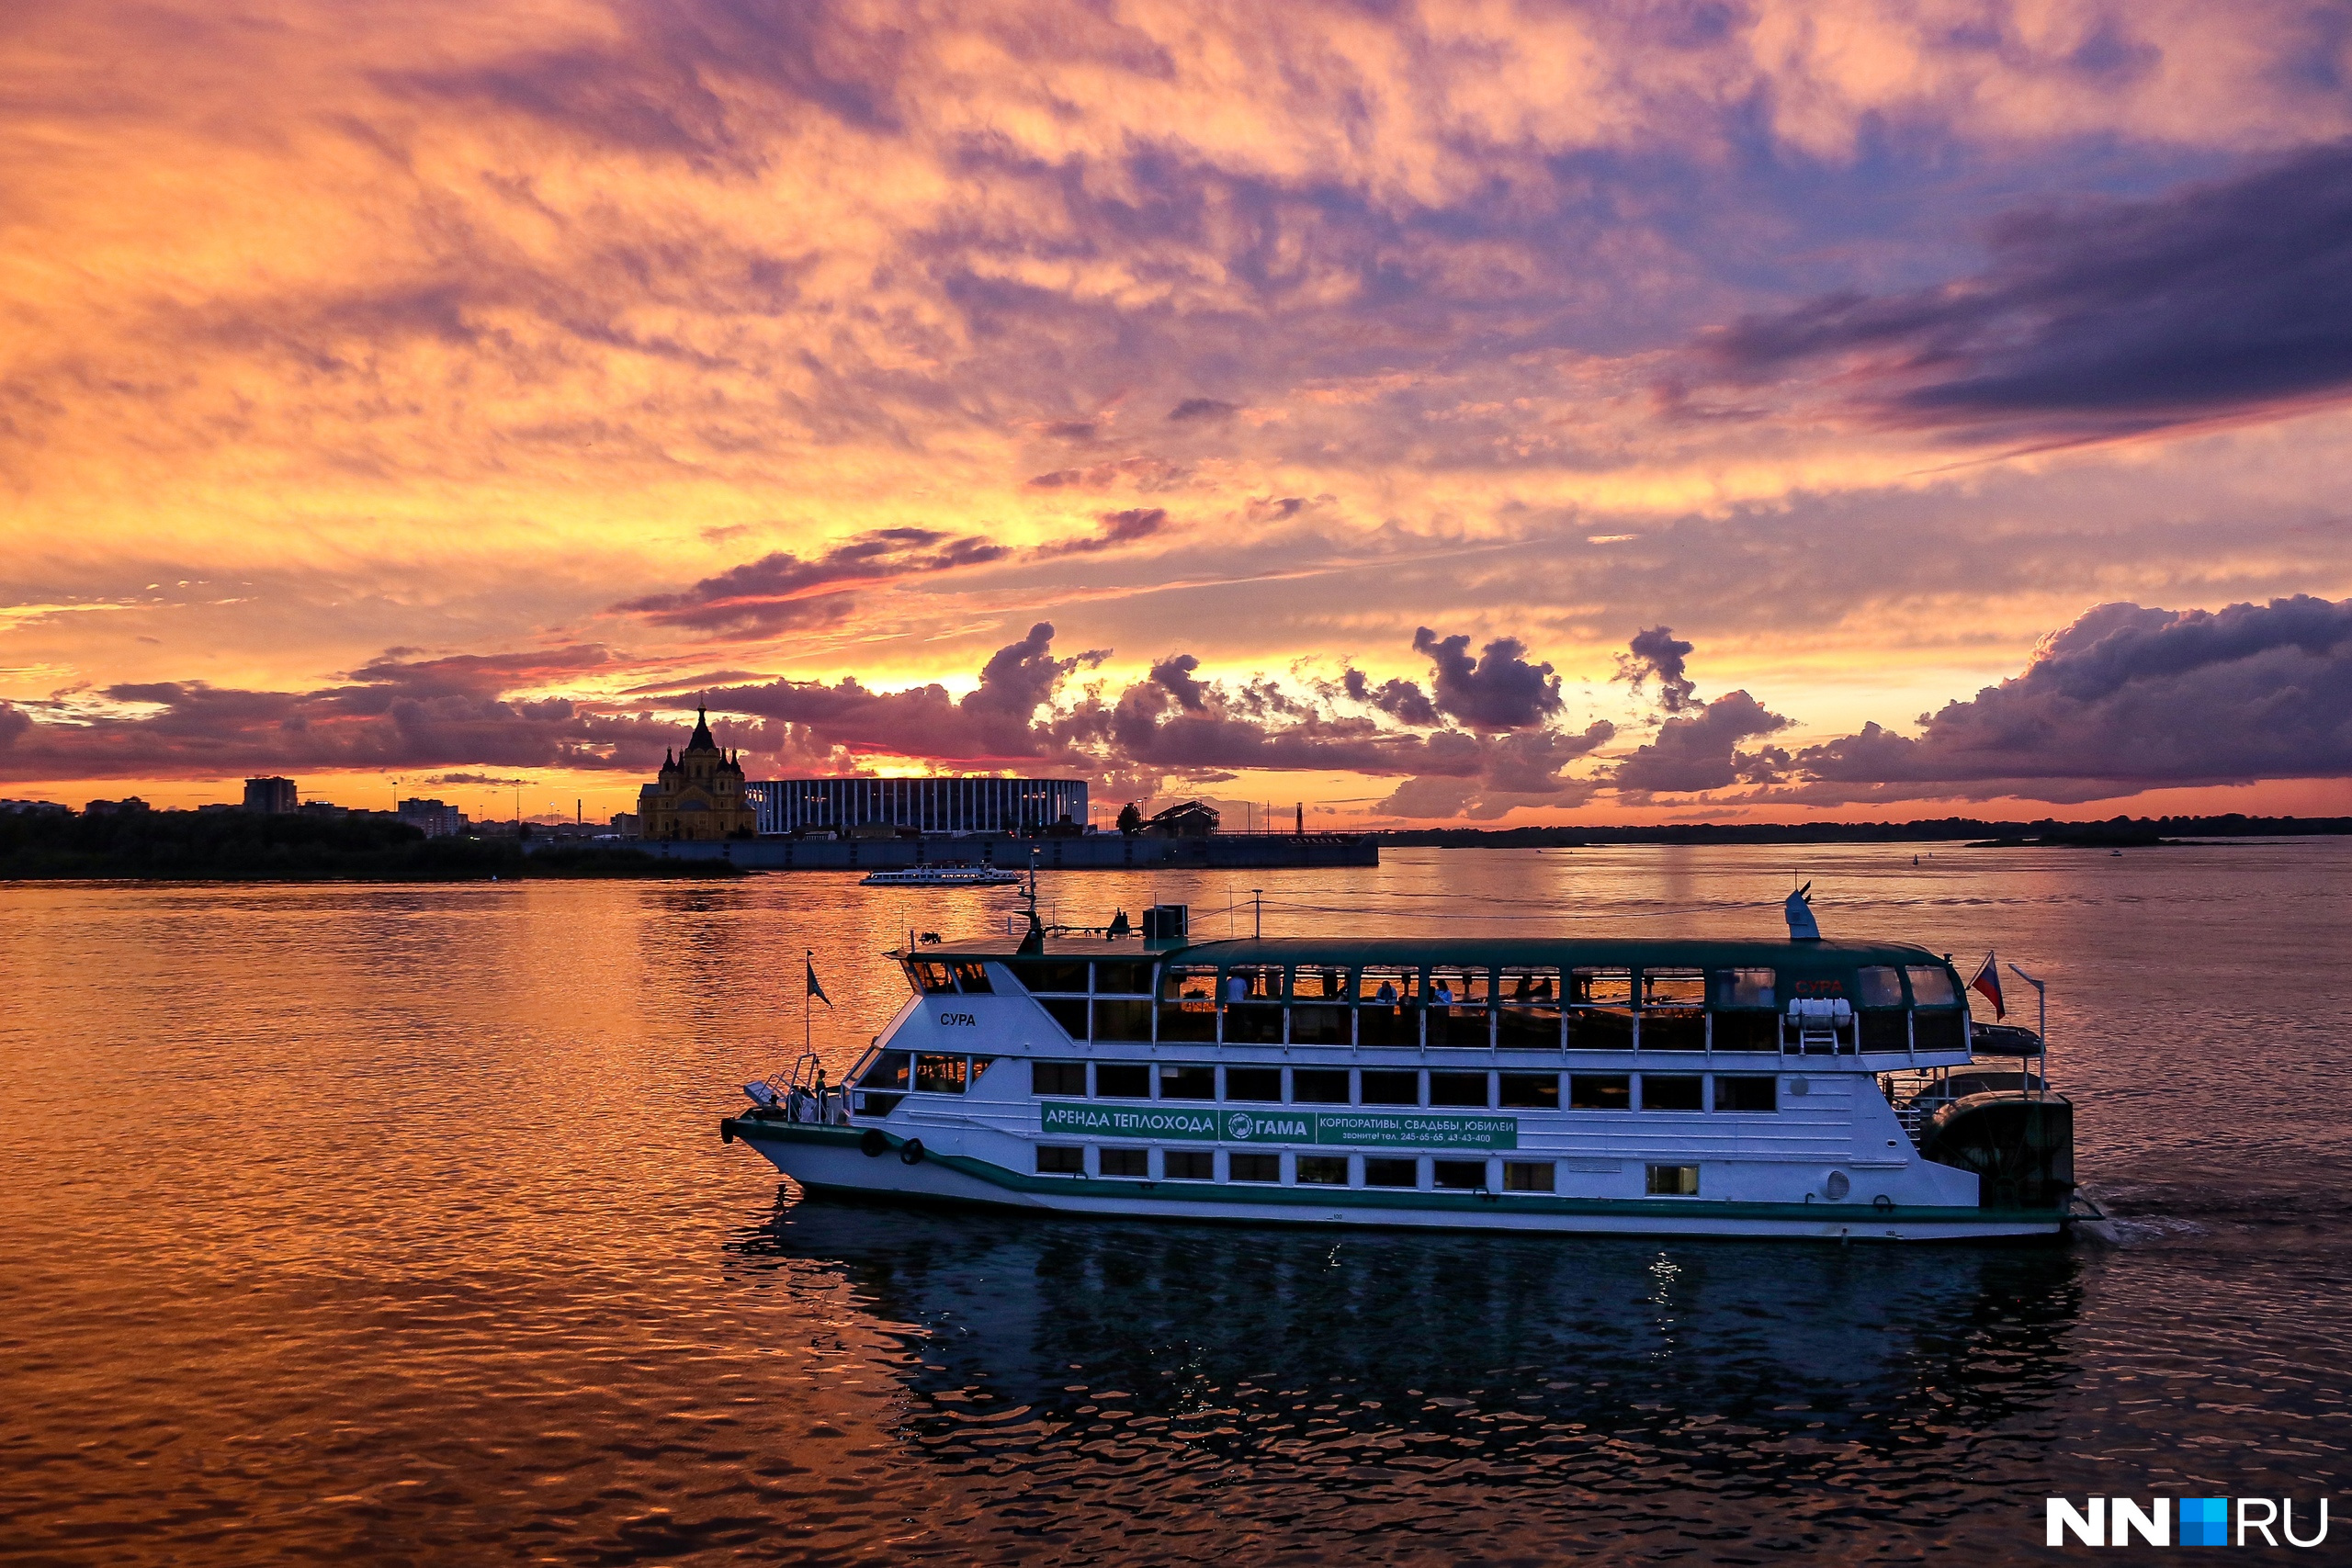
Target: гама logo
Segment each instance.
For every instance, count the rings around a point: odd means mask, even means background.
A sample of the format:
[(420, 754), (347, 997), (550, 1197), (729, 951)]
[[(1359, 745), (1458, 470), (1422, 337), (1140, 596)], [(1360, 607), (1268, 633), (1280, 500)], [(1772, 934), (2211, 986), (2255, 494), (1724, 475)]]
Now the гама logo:
[(2316, 1531), (2305, 1539), (2295, 1532), (2297, 1504), (2294, 1499), (2202, 1497), (2177, 1500), (2177, 1542), (2175, 1539), (2175, 1502), (2166, 1498), (2154, 1498), (2144, 1506), (2132, 1498), (2090, 1497), (2080, 1510), (2066, 1499), (2046, 1499), (2047, 1546), (2056, 1547), (2072, 1543), (2098, 1547), (2135, 1544), (2200, 1546), (2244, 1545), (2254, 1543), (2307, 1548), (2322, 1544), (2328, 1531), (2328, 1500), (2301, 1505), (2307, 1520), (2316, 1517)]

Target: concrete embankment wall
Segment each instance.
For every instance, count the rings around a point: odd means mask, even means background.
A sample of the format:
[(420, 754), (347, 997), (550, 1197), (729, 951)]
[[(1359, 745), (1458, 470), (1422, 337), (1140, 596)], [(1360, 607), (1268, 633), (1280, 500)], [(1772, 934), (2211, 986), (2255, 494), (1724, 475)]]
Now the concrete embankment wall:
[(710, 842), (629, 841), (628, 847), (680, 859), (726, 859), (749, 870), (878, 870), (948, 864), (986, 865), (1023, 872), (1035, 862), (1041, 870), (1173, 867), (1241, 868), (1246, 867), (1377, 866), (1378, 844), (1369, 838), (1327, 834), (1218, 835), (1204, 839), (1149, 839), (1112, 833), (1067, 838), (1022, 839), (998, 835), (911, 839), (835, 840), (766, 838)]

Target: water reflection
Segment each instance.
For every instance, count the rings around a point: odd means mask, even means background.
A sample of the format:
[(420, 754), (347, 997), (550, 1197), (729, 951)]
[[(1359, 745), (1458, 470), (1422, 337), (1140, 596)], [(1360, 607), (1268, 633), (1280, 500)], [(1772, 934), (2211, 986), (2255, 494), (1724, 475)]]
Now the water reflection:
[(1790, 1493), (1846, 1486), (1880, 1467), (1910, 1469), (2043, 1410), (2074, 1381), (2081, 1262), (2065, 1250), (1912, 1250), (1256, 1230), (931, 1214), (817, 1201), (791, 1203), (731, 1249), (743, 1268), (822, 1265), (907, 1335), (905, 1441), (934, 1461), (962, 1470), (1022, 1472), (1032, 1488), (1147, 1462), (1163, 1498), (1178, 1474), (1275, 1472), (1362, 1504), (1414, 1487), (1452, 1477), (1499, 1493), (1574, 1488), (1581, 1498), (1691, 1489)]

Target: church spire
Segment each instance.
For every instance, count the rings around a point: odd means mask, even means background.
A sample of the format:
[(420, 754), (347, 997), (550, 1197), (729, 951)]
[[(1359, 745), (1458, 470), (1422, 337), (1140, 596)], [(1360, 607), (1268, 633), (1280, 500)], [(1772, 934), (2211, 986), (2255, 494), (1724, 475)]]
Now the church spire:
[(707, 722), (707, 706), (698, 703), (697, 713), (697, 723), (689, 742), (688, 750), (716, 750), (716, 745)]

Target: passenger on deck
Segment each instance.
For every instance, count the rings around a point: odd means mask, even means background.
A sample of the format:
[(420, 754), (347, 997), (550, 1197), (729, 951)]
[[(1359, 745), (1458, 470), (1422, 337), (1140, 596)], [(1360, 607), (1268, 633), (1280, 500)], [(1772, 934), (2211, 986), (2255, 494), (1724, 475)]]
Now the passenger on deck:
[(1396, 1007), (1398, 1000), (1398, 994), (1393, 983), (1385, 978), (1381, 983), (1375, 994), (1375, 1002), (1380, 1006), (1392, 1009)]
[(1227, 985), (1227, 999), (1233, 1003), (1247, 1000), (1249, 994), (1249, 985), (1245, 977), (1237, 971), (1229, 976)]

